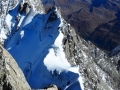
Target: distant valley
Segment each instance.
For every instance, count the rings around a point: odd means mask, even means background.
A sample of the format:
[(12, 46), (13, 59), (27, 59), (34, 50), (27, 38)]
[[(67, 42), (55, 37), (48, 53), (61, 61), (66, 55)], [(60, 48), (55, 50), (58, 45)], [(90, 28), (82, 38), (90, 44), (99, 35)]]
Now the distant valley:
[(113, 49), (120, 44), (120, 1), (118, 0), (42, 0), (42, 2), (47, 11), (49, 7), (56, 6), (61, 8), (61, 13), (65, 20), (73, 26), (78, 34), (84, 38), (84, 39), (92, 41), (92, 42), (100, 48), (108, 52), (109, 52)]

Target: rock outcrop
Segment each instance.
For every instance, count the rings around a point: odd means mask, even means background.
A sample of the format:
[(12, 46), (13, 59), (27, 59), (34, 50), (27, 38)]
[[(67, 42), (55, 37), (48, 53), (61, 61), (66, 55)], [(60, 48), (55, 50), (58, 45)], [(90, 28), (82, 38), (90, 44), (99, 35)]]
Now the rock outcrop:
[(10, 54), (0, 45), (0, 90), (31, 90), (30, 87), (26, 81), (26, 80), (21, 70), (18, 66), (16, 62)]
[(42, 90), (58, 90), (57, 86), (53, 84), (52, 84), (47, 87)]
[(119, 65), (119, 58), (120, 54), (117, 55), (111, 58), (103, 51), (98, 48), (89, 41), (87, 42), (76, 34), (75, 30), (68, 24), (64, 20), (64, 27), (60, 28), (60, 29), (63, 33), (65, 37), (64, 37), (63, 41), (63, 45), (64, 51), (66, 55), (66, 57), (72, 66), (77, 66), (78, 64), (79, 68), (80, 76), (84, 77), (83, 78), (83, 83), (84, 89), (82, 90), (120, 90), (120, 73), (118, 68), (120, 68)]

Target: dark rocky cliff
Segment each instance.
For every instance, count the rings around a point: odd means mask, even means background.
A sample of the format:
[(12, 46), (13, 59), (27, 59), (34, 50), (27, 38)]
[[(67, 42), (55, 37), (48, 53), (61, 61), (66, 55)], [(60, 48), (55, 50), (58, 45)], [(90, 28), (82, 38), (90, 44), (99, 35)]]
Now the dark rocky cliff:
[[(64, 27), (60, 29), (63, 33), (65, 37), (63, 41), (63, 46), (66, 56), (68, 60), (72, 66), (79, 66), (79, 70), (80, 74), (84, 79), (83, 78), (84, 84), (84, 90), (118, 90), (120, 89), (120, 75), (119, 68), (120, 70), (119, 63), (119, 58), (120, 54), (111, 58), (103, 51), (98, 48), (90, 42), (87, 42), (76, 34), (75, 30), (70, 26), (64, 23)], [(117, 68), (118, 66), (118, 70)]]
[(21, 70), (18, 66), (16, 62), (8, 52), (0, 45), (0, 90), (31, 90), (30, 87), (26, 81), (26, 80)]

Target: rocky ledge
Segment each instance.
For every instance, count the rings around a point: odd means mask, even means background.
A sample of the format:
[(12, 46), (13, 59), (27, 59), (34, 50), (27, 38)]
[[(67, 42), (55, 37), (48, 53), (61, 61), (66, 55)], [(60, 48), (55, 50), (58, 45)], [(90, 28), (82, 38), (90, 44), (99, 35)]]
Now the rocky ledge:
[(26, 80), (22, 72), (18, 66), (16, 62), (10, 54), (0, 45), (0, 90), (31, 90), (30, 87), (26, 81)]

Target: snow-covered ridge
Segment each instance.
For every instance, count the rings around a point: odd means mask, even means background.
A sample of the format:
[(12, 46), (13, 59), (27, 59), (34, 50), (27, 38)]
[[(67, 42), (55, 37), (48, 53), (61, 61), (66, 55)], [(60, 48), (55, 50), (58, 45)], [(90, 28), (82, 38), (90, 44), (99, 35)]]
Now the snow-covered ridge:
[(23, 9), (20, 8), (20, 2), (14, 9), (10, 10), (6, 18), (6, 22), (8, 26), (11, 33), (5, 42), (5, 47), (11, 54), (15, 59), (22, 70), (23, 71), (26, 78), (31, 87), (31, 88), (36, 89), (44, 88), (50, 84), (54, 84), (56, 85), (63, 90), (68, 88), (72, 85), (78, 89), (79, 90), (81, 89), (79, 79), (78, 80), (79, 75), (78, 71), (79, 67), (71, 67), (66, 58), (63, 50), (62, 43), (64, 36), (60, 30), (58, 29), (63, 26), (63, 21), (55, 8), (56, 7), (51, 8), (49, 12), (46, 14), (41, 14), (37, 12), (35, 12), (32, 6), (27, 14), (25, 10), (28, 5), (25, 1), (25, 3), (23, 3)]
[[(63, 90), (80, 90), (82, 87), (82, 90), (92, 90), (96, 89), (105, 90), (119, 90), (119, 84), (120, 86), (119, 79), (120, 79), (119, 72), (117, 71), (115, 66), (120, 67), (120, 65), (116, 63), (119, 59), (120, 55), (110, 58), (106, 55), (106, 53), (102, 51), (95, 46), (90, 42), (87, 42), (78, 36), (75, 31), (61, 16), (59, 10), (59, 8), (51, 8), (47, 14), (39, 13), (39, 11), (34, 11), (38, 8), (35, 9), (34, 3), (32, 7), (31, 8), (31, 4), (24, 4), (25, 2), (23, 4), (24, 9), (20, 8), (18, 12), (18, 10), (20, 3), (15, 7), (11, 10), (10, 10), (8, 15), (7, 13), (6, 21), (9, 27), (10, 33), (9, 31), (10, 34), (7, 40), (5, 40), (5, 44), (4, 44), (6, 48), (12, 55), (16, 60), (23, 71), (26, 78), (32, 88), (36, 89), (43, 88), (49, 85), (50, 84), (55, 84), (60, 88)], [(27, 10), (25, 7), (29, 8), (27, 13), (26, 10)], [(31, 3), (32, 0), (30, 0)]]

